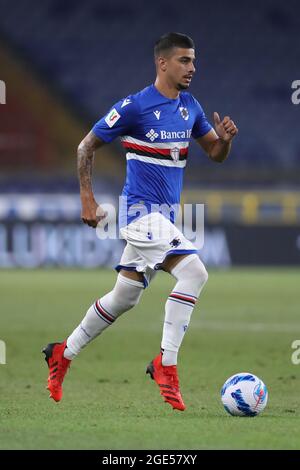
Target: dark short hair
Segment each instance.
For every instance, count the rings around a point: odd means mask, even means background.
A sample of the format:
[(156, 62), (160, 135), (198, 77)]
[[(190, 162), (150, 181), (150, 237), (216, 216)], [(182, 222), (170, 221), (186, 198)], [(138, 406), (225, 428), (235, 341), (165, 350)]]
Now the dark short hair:
[(195, 48), (194, 41), (188, 36), (184, 34), (173, 32), (162, 35), (156, 42), (154, 48), (154, 55), (156, 59), (160, 54), (167, 52), (176, 47), (183, 48)]

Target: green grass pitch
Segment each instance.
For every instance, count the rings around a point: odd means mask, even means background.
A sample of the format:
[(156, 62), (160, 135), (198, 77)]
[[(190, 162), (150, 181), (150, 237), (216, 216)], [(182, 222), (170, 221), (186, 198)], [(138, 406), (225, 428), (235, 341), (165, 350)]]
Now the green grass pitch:
[[(178, 366), (182, 393), (188, 409), (184, 412), (176, 412), (163, 402), (156, 385), (145, 373), (146, 364), (159, 352), (163, 319), (164, 304), (174, 282), (167, 274), (161, 272), (144, 294), (140, 304), (122, 317), (84, 350), (73, 363), (64, 383), (64, 398), (58, 405), (49, 399), (46, 386), (47, 368), (40, 350), (46, 343), (64, 339), (79, 322), (89, 305), (113, 286), (115, 274), (112, 270), (39, 270), (33, 271), (11, 270), (0, 272), (1, 313), (0, 320), (0, 339), (6, 342), (7, 365), (0, 365), (0, 449), (275, 449), (300, 449), (300, 410), (299, 401), (300, 379), (300, 365), (292, 365), (292, 341), (300, 338), (299, 308), (300, 304), (300, 270), (236, 269), (227, 271), (211, 271), (209, 280), (196, 307), (181, 349)], [(244, 371), (252, 372), (264, 380), (269, 390), (269, 401), (264, 413), (254, 418), (232, 417), (225, 412), (220, 401), (220, 388), (231, 374)]]

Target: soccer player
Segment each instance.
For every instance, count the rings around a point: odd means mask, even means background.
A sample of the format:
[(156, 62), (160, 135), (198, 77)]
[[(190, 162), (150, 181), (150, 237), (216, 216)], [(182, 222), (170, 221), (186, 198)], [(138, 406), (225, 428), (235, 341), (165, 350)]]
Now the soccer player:
[(221, 120), (218, 113), (214, 112), (214, 128), (209, 124), (200, 104), (187, 90), (195, 72), (195, 49), (193, 40), (184, 34), (167, 33), (155, 43), (154, 54), (157, 74), (155, 83), (115, 104), (105, 117), (99, 120), (78, 147), (78, 169), (82, 210), (81, 216), (84, 223), (95, 228), (100, 221), (106, 219), (106, 213), (95, 200), (92, 188), (92, 172), (94, 153), (97, 149), (119, 137), (126, 152), (127, 166), (127, 175), (122, 194), (125, 202), (121, 205), (119, 219), (121, 236), (128, 242), (116, 269), (119, 273), (114, 288), (91, 305), (82, 321), (66, 340), (61, 343), (51, 343), (43, 349), (49, 369), (48, 386), (51, 398), (59, 402), (62, 397), (62, 382), (71, 362), (89, 342), (98, 336), (120, 316), (138, 303), (145, 287), (150, 283), (159, 268), (175, 277), (176, 283), (166, 302), (164, 323), (160, 353), (148, 364), (147, 371), (157, 384), (163, 399), (175, 409), (184, 411), (185, 407), (180, 391), (177, 370), (177, 356), (195, 304), (208, 277), (206, 269), (198, 256), (196, 248), (174, 225), (175, 210), (170, 212), (168, 217), (159, 209), (163, 207), (172, 208), (179, 204), (184, 170), (186, 163), (189, 143), (192, 136), (214, 162), (223, 162), (228, 156), (232, 140), (239, 130), (228, 115)]

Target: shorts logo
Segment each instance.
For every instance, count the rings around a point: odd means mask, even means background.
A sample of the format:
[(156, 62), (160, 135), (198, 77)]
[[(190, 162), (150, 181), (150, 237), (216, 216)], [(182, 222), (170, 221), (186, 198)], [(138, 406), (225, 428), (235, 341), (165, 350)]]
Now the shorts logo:
[(180, 107), (179, 109), (182, 117), (184, 120), (188, 120), (189, 118), (189, 114), (188, 109), (184, 107)]
[(113, 108), (106, 117), (105, 120), (105, 121), (110, 128), (114, 126), (115, 123), (119, 120), (121, 116), (120, 115), (115, 108)]
[(153, 130), (155, 129), (151, 129), (146, 135), (146, 138), (147, 136), (152, 143), (159, 135), (160, 134), (158, 134)]
[(175, 147), (170, 150), (170, 152), (171, 156), (174, 162), (178, 162), (179, 160), (180, 153), (180, 149), (177, 147)]
[(179, 237), (175, 237), (170, 243), (171, 246), (175, 248), (176, 247), (181, 244), (181, 241)]

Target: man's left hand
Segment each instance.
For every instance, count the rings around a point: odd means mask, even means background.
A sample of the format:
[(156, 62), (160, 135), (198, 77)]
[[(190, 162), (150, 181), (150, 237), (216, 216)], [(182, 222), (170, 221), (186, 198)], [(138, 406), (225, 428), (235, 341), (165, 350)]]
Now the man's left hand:
[(238, 129), (235, 124), (230, 118), (229, 116), (225, 116), (221, 122), (220, 115), (216, 112), (214, 112), (214, 123), (216, 132), (220, 139), (221, 139), (226, 142), (230, 142), (233, 138), (238, 132)]

